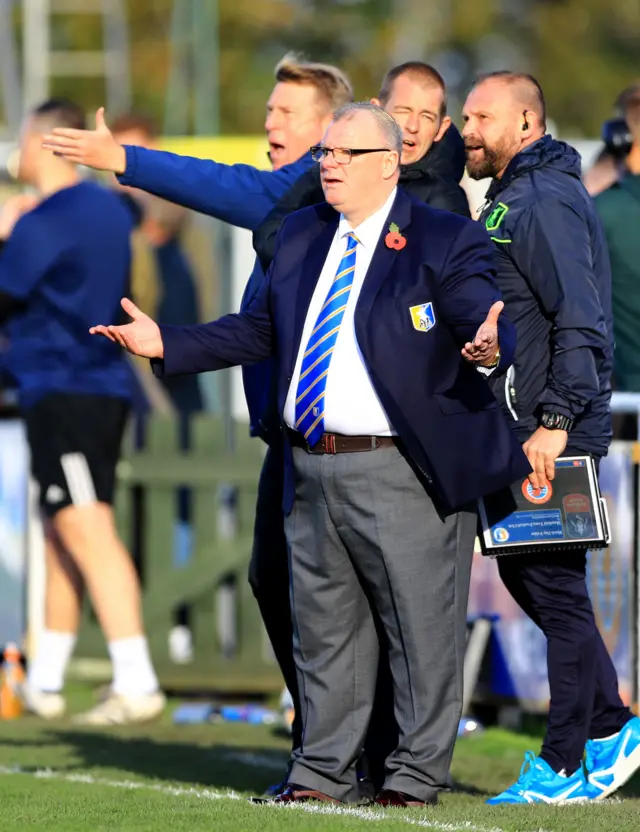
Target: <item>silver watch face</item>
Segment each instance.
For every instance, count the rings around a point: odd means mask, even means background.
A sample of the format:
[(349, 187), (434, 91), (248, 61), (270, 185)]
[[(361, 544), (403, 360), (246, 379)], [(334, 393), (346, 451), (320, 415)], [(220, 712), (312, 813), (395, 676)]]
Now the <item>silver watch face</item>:
[(570, 420), (560, 414), (547, 412), (543, 414), (541, 422), (542, 421), (543, 426), (552, 429), (558, 428), (561, 425), (570, 425)]

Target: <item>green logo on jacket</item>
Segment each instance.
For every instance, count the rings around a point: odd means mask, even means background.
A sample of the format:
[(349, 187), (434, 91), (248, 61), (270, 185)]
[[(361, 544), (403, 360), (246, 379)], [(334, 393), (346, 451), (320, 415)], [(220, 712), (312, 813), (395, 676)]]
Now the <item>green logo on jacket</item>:
[(498, 229), (510, 207), (501, 202), (500, 201), (485, 220), (485, 227), (487, 231), (492, 232)]

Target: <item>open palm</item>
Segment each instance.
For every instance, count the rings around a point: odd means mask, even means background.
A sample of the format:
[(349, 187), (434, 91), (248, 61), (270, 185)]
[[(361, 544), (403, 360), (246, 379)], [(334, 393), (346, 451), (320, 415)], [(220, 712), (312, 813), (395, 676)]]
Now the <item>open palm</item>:
[(159, 327), (151, 318), (138, 309), (136, 305), (127, 298), (122, 298), (121, 305), (125, 312), (133, 319), (131, 323), (117, 326), (113, 325), (106, 326), (98, 325), (90, 328), (90, 334), (95, 335), (101, 335), (118, 344), (133, 354), (146, 358), (162, 358), (164, 354), (163, 343)]
[(96, 130), (83, 130), (71, 128), (55, 128), (43, 137), (43, 147), (76, 164), (81, 164), (99, 170), (111, 171), (117, 174), (123, 173), (126, 168), (126, 154), (124, 149), (114, 138), (106, 122), (103, 107), (96, 112)]
[(485, 320), (478, 329), (473, 342), (467, 342), (462, 350), (463, 357), (469, 362), (482, 366), (490, 365), (495, 360), (499, 350), (498, 327), (498, 318), (504, 307), (503, 301), (497, 301), (491, 307)]

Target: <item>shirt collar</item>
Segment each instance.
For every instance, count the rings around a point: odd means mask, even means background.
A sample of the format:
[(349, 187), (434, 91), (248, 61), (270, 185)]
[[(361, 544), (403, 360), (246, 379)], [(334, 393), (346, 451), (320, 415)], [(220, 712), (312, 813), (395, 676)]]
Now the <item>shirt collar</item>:
[(344, 216), (340, 214), (338, 230), (338, 237), (341, 239), (351, 232), (354, 233), (360, 244), (366, 248), (371, 250), (375, 249), (382, 232), (385, 222), (388, 217), (397, 194), (397, 187), (395, 187), (383, 205), (373, 214), (361, 223), (355, 231)]

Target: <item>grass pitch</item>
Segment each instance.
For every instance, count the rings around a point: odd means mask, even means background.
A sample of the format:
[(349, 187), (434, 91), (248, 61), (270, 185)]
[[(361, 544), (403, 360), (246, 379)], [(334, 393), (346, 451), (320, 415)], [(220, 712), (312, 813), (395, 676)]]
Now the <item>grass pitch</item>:
[[(287, 741), (274, 736), (269, 728), (241, 725), (174, 726), (168, 713), (162, 722), (147, 727), (99, 729), (76, 728), (68, 721), (45, 723), (29, 717), (12, 722), (0, 722), (0, 830), (152, 830), (156, 832), (203, 830), (219, 832), (290, 832), (357, 830), (407, 831), (412, 826), (444, 832), (533, 832), (630, 831), (640, 829), (640, 779), (634, 779), (615, 800), (601, 805), (571, 806), (487, 807), (483, 800), (503, 789), (517, 777), (525, 749), (538, 750), (540, 740), (495, 729), (459, 741), (453, 767), (456, 791), (443, 795), (439, 806), (428, 810), (336, 809), (310, 803), (300, 807), (255, 806), (245, 801), (248, 795), (261, 793), (267, 785), (280, 779), (287, 756)], [(79, 693), (72, 702), (75, 709), (89, 705), (89, 692)]]

